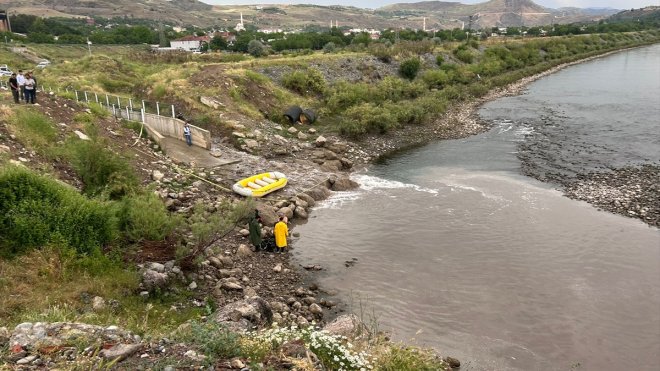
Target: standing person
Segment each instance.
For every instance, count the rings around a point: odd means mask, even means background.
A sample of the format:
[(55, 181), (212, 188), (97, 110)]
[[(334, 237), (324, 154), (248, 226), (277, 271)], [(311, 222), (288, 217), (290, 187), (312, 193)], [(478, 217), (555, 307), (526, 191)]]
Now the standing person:
[(17, 80), (19, 88), (20, 98), (21, 100), (26, 101), (25, 96), (25, 77), (22, 70), (18, 70)]
[(190, 127), (188, 123), (186, 122), (184, 125), (184, 135), (188, 146), (192, 146), (191, 128)]
[(34, 82), (32, 93), (32, 102), (33, 104), (36, 99), (36, 95), (38, 91), (38, 83), (33, 71), (31, 71), (29, 72), (30, 76)]
[(250, 241), (253, 245), (257, 251), (261, 249), (262, 240), (261, 227), (261, 223), (260, 225), (261, 219), (258, 210), (255, 210), (255, 214), (250, 220), (248, 225), (249, 229), (249, 237)]
[(35, 102), (35, 82), (30, 73), (27, 73), (25, 77), (25, 92), (24, 92), (26, 103), (29, 103), (34, 104)]
[(274, 233), (277, 249), (277, 253), (284, 252), (287, 247), (288, 228), (283, 216), (279, 216), (279, 222), (275, 225), (273, 233)]
[(19, 89), (17, 78), (15, 73), (12, 73), (9, 82), (10, 89), (16, 104), (20, 103), (19, 97), (19, 93), (20, 87)]

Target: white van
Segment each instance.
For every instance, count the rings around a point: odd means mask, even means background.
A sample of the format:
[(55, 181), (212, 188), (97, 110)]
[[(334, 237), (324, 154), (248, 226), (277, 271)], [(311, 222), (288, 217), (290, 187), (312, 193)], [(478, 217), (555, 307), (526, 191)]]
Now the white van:
[(7, 65), (6, 64), (4, 65), (0, 65), (0, 76), (11, 76), (11, 75), (13, 72), (9, 69)]

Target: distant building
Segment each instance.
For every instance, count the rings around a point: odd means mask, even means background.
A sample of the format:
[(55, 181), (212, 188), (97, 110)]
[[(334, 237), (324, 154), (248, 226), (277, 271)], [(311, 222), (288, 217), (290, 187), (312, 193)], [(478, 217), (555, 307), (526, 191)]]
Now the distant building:
[(204, 43), (208, 44), (211, 38), (208, 36), (197, 36), (191, 35), (187, 36), (174, 40), (170, 41), (170, 47), (174, 49), (178, 49), (188, 51), (199, 51)]
[(7, 11), (3, 10), (0, 10), (0, 32), (11, 32), (11, 29), (8, 16)]
[(278, 33), (282, 33), (284, 31), (281, 29), (260, 29), (257, 31), (266, 34)]

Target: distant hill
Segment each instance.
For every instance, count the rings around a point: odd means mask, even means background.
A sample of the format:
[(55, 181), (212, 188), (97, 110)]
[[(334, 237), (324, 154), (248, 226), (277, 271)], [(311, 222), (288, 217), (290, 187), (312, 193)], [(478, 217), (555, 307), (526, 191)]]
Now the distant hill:
[(610, 19), (615, 21), (642, 20), (650, 21), (652, 20), (656, 21), (660, 20), (660, 6), (648, 6), (648, 7), (626, 10), (622, 11), (611, 16)]
[(375, 10), (346, 6), (288, 5), (232, 5), (214, 6), (195, 0), (0, 0), (0, 8), (8, 9), (12, 13), (22, 13), (48, 17), (65, 17), (98, 16), (110, 18), (115, 16), (156, 20), (160, 20), (173, 25), (185, 25), (232, 27), (237, 24), (242, 13), (246, 25), (253, 25), (259, 28), (299, 28), (310, 25), (325, 26), (337, 20), (340, 26), (383, 29), (401, 27), (422, 29), (425, 17), (427, 29), (439, 29), (467, 27), (472, 15), (472, 28), (500, 26), (528, 26), (598, 20), (617, 12), (610, 9), (581, 9), (575, 8), (547, 9), (529, 0), (493, 0), (471, 5), (456, 2), (434, 1), (393, 4)]

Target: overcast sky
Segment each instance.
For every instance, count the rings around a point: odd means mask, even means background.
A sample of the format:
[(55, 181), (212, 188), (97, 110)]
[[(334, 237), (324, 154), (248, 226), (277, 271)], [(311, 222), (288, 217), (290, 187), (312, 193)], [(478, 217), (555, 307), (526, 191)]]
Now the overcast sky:
[[(387, 4), (419, 2), (421, 0), (364, 0), (357, 2), (354, 0), (272, 0), (268, 1), (250, 0), (199, 0), (209, 4), (225, 5), (254, 4), (306, 4), (329, 5), (350, 5), (365, 8), (378, 8)], [(660, 0), (534, 0), (537, 4), (552, 8), (567, 7), (578, 7), (582, 8), (595, 7), (608, 7), (618, 9), (638, 8), (650, 5), (660, 5)], [(469, 4), (484, 2), (487, 0), (443, 0), (446, 1), (454, 1)]]

